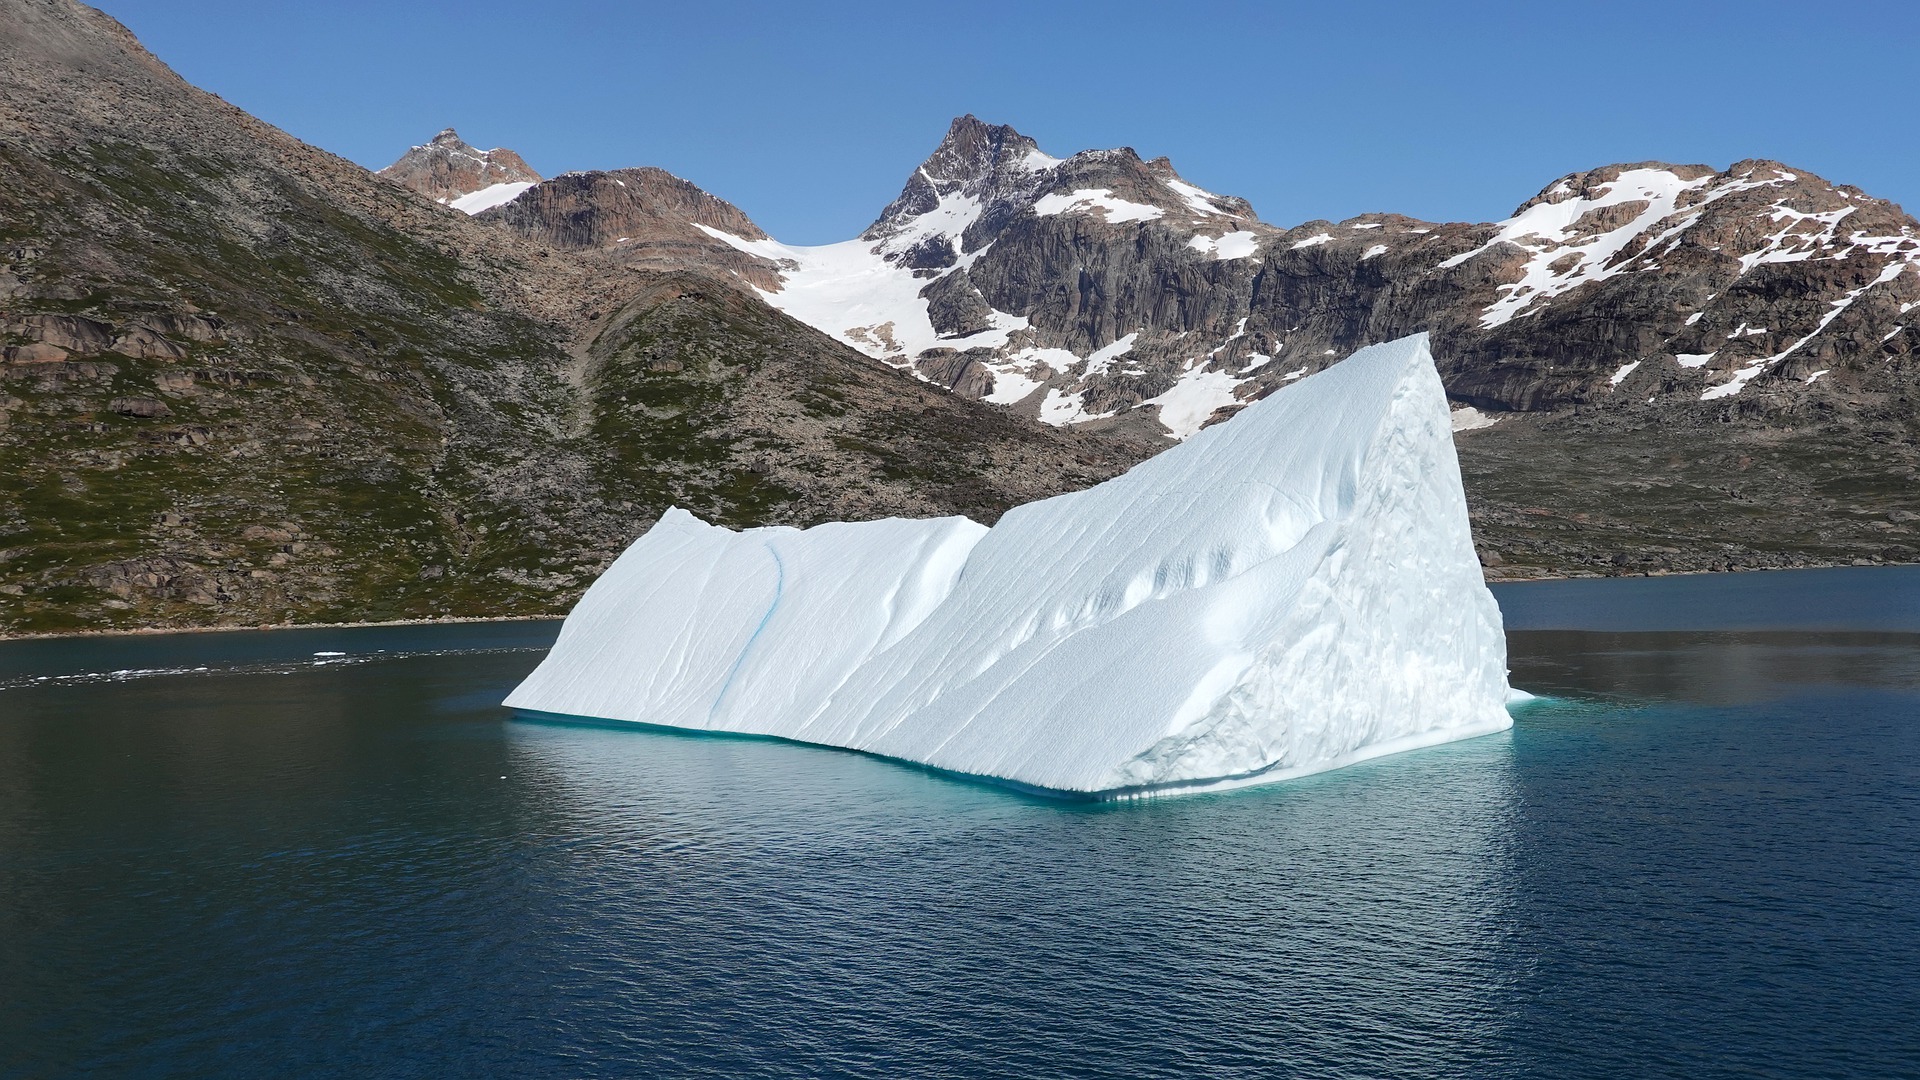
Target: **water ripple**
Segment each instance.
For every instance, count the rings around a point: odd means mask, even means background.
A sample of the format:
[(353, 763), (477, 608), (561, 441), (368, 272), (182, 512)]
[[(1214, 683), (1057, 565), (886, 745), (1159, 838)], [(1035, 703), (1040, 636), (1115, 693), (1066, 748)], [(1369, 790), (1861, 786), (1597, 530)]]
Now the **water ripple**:
[[(1920, 1073), (1920, 784), (1920, 697), (1902, 682), (1909, 657), (1883, 642), (1834, 666), (1773, 640), (1778, 670), (1820, 672), (1757, 696), (1706, 702), (1668, 696), (1666, 666), (1619, 662), (1617, 643), (1553, 638), (1515, 661), (1565, 673), (1568, 697), (1524, 710), (1513, 731), (1261, 789), (1114, 805), (1035, 799), (846, 753), (794, 745), (515, 721), (491, 705), (538, 657), (509, 649), (436, 651), (423, 643), (374, 663), (237, 665), (199, 677), (69, 681), (8, 697), (0, 727), (0, 1075), (983, 1076), (1890, 1076)], [(1749, 642), (1688, 638), (1668, 642), (1684, 664), (1738, 670)]]

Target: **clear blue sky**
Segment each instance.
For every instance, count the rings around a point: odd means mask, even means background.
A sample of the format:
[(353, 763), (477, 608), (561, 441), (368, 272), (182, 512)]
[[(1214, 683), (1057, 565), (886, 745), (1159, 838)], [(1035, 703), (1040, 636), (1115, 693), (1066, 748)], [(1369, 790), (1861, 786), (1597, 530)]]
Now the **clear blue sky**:
[(1773, 157), (1920, 211), (1920, 3), (1637, 0), (1507, 2), (1109, 3), (842, 3), (429, 0), (96, 0), (188, 79), (307, 141), (376, 168), (450, 124), (479, 147), (512, 146), (539, 171), (659, 165), (737, 204), (778, 238), (798, 244), (848, 239), (868, 223), (961, 112), (1016, 126), (1054, 154), (1129, 144), (1146, 157), (1166, 154), (1191, 182), (1250, 199), (1264, 219), (1281, 225), (1383, 210), (1442, 220), (1495, 220), (1562, 174), (1612, 162), (1657, 159), (1725, 166), (1744, 157)]

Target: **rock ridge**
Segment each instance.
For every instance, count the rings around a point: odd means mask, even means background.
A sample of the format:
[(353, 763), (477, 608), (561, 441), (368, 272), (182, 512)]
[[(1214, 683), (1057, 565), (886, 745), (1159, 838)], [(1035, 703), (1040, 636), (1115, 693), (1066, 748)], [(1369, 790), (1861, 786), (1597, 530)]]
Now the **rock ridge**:
[(451, 126), (436, 134), (427, 144), (412, 146), (400, 159), (375, 173), (443, 204), (453, 204), (462, 198), (502, 185), (539, 183), (542, 178), (514, 151), (502, 148), (482, 151), (463, 140)]

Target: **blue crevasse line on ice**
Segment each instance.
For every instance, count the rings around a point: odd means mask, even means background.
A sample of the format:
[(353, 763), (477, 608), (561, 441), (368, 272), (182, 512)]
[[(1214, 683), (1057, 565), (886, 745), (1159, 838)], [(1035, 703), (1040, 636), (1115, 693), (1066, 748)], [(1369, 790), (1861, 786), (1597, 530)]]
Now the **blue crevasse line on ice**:
[(718, 712), (746, 659), (770, 622), (773, 615), (780, 605), (784, 591), (785, 579), (784, 565), (777, 550), (769, 543), (762, 547), (775, 562), (776, 578), (773, 597), (761, 619), (736, 657), (725, 677), (722, 685), (708, 711), (709, 721)]

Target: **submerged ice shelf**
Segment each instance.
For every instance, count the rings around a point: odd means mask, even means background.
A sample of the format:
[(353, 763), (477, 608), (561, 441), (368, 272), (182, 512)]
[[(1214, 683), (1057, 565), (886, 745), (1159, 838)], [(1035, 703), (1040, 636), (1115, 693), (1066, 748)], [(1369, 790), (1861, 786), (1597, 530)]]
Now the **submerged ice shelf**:
[(727, 531), (672, 509), (613, 564), (572, 610), (550, 655), (505, 701), (516, 709), (790, 739), (844, 747), (1057, 792), (1109, 795), (1263, 782), (1330, 769), (1375, 756), (1509, 727), (1502, 620), (1475, 558), (1445, 397), (1423, 335), (1364, 349), (1095, 488), (1011, 509), (992, 529), (959, 517)]

